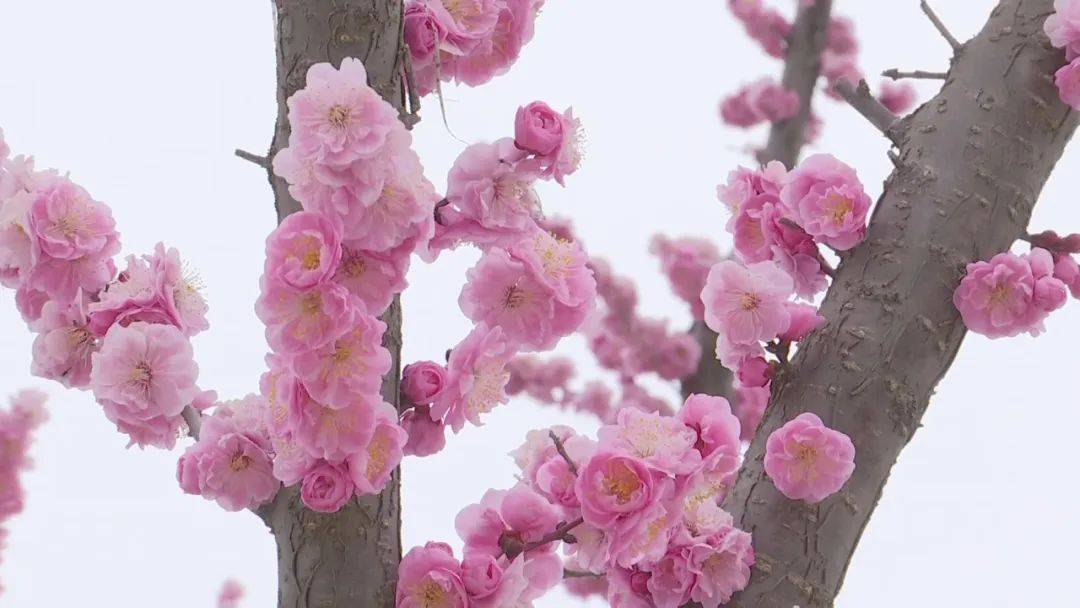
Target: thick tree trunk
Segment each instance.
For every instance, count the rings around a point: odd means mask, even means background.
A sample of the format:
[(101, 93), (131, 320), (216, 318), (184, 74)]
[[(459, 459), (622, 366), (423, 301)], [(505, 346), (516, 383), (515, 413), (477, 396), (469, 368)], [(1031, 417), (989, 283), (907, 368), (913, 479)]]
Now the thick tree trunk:
[[(321, 514), (306, 509), (300, 501), (297, 488), (283, 490), (274, 501), (260, 512), (273, 532), (278, 546), (279, 608), (393, 608), (397, 567), (401, 557), (400, 524), (400, 471), (396, 471), (382, 494), (354, 500), (336, 514)], [(344, 57), (356, 57), (364, 62), (370, 85), (401, 111), (404, 104), (403, 69), (402, 0), (275, 0), (278, 118), (269, 158), (288, 144), (287, 98), (304, 86), (307, 69), (315, 63), (330, 62), (337, 66)], [(383, 342), (393, 357), (393, 368), (384, 380), (383, 393), (385, 400), (397, 406), (401, 343), (401, 307), (397, 299), (383, 317), (388, 328)], [(301, 208), (289, 194), (285, 181), (270, 175), (279, 220)]]
[[(758, 159), (763, 164), (777, 159), (790, 168), (796, 164), (805, 141), (806, 128), (809, 123), (815, 89), (820, 73), (821, 55), (826, 43), (832, 0), (817, 0), (814, 4), (800, 8), (791, 32), (783, 77), (784, 87), (799, 94), (800, 104), (798, 113), (792, 118), (772, 124), (766, 148), (759, 152)], [(681, 389), (684, 398), (694, 393), (727, 396), (732, 394), (733, 374), (719, 363), (714, 354), (717, 335), (701, 321), (695, 321), (689, 332), (696, 338), (702, 350), (702, 356), (696, 371), (683, 381)]]
[[(959, 51), (942, 91), (894, 128), (900, 158), (873, 215), (866, 242), (845, 256), (821, 309), (829, 324), (802, 343), (791, 372), (774, 381), (774, 393), (737, 483), (725, 504), (741, 528), (753, 532), (757, 561), (750, 584), (730, 605), (748, 607), (832, 606), (859, 538), (878, 501), (895, 459), (918, 427), (935, 386), (949, 368), (967, 331), (950, 300), (968, 262), (1006, 250), (1025, 231), (1035, 200), (1077, 125), (1077, 117), (1060, 101), (1051, 76), (1064, 62), (1063, 53), (1049, 47), (1041, 27), (1053, 10), (1053, 0), (1001, 0), (981, 33)], [(850, 435), (857, 448), (855, 472), (841, 492), (815, 506), (781, 496), (763, 472), (765, 440), (774, 429), (806, 410), (818, 414), (826, 424)]]

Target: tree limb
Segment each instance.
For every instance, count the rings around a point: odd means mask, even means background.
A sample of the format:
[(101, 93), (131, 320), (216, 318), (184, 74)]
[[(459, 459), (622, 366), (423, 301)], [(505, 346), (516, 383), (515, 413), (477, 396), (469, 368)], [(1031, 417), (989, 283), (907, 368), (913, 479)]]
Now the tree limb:
[(955, 52), (961, 50), (962, 45), (951, 33), (929, 5), (927, 0), (921, 0), (921, 8), (931, 22), (941, 35), (949, 44)]
[[(741, 529), (752, 531), (757, 562), (749, 586), (728, 605), (748, 608), (832, 607), (861, 534), (874, 510), (896, 459), (919, 425), (935, 387), (951, 365), (967, 331), (951, 301), (966, 263), (1004, 251), (1024, 232), (1039, 193), (1077, 126), (1077, 115), (1062, 103), (1050, 75), (1063, 64), (1064, 54), (1047, 46), (1041, 30), (1054, 0), (1001, 0), (980, 34), (965, 45), (940, 93), (903, 121), (897, 144), (901, 162), (889, 179), (869, 227), (866, 241), (846, 255), (820, 309), (828, 324), (803, 342), (793, 362), (793, 372), (774, 382), (773, 395), (738, 479), (724, 503)], [(762, 471), (767, 436), (784, 423), (806, 410), (815, 413), (830, 426), (850, 436), (857, 447), (855, 473), (839, 493), (816, 505), (785, 499)]]
[(882, 76), (895, 80), (908, 79), (928, 79), (945, 80), (948, 76), (948, 72), (936, 72), (920, 70), (906, 71), (902, 71), (895, 68), (882, 71)]
[(857, 86), (844, 79), (840, 79), (833, 87), (845, 100), (850, 105), (887, 137), (893, 138), (892, 130), (899, 118), (894, 114), (872, 95), (865, 80), (861, 80)]

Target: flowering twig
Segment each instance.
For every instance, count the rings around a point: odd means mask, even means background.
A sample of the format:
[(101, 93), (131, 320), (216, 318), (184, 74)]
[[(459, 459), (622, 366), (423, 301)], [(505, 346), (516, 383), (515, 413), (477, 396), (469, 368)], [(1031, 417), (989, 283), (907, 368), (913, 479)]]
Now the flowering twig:
[(578, 472), (578, 468), (575, 462), (569, 456), (561, 439), (556, 435), (554, 431), (549, 431), (549, 436), (552, 440), (559, 454), (567, 463), (572, 473), (577, 476)]
[(882, 75), (893, 80), (908, 79), (932, 79), (943, 80), (947, 79), (948, 72), (935, 72), (922, 70), (902, 71), (895, 68), (882, 71)]
[(893, 113), (871, 94), (865, 80), (861, 80), (857, 86), (845, 79), (839, 79), (833, 88), (858, 112), (887, 137), (892, 137), (890, 132), (898, 117)]
[(268, 158), (240, 149), (235, 149), (235, 155), (240, 158), (251, 162), (256, 165), (265, 169), (269, 169), (270, 164)]
[(938, 31), (947, 41), (954, 51), (959, 51), (962, 45), (951, 33), (929, 5), (926, 0), (921, 0), (921, 8), (931, 22)]

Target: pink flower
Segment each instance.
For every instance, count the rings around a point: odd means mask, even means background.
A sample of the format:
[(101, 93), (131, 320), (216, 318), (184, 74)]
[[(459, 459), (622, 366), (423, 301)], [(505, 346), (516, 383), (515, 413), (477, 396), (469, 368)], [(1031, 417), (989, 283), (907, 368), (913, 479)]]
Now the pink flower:
[(330, 513), (337, 512), (352, 498), (354, 487), (347, 468), (342, 464), (335, 465), (322, 460), (312, 468), (305, 476), (301, 487), (301, 498), (305, 506), (317, 512)]
[(507, 363), (516, 353), (499, 328), (489, 328), (481, 324), (475, 328), (461, 343), (452, 350), (449, 358), (446, 387), (431, 406), (432, 418), (450, 425), (456, 433), (462, 429), (466, 420), (476, 425), (481, 425), (480, 416), (489, 412), (498, 405), (508, 400), (504, 390), (510, 375), (506, 368)]
[(674, 548), (661, 558), (656, 564), (651, 567), (651, 575), (646, 584), (656, 608), (678, 608), (690, 601), (690, 591), (695, 579), (695, 575), (689, 571), (688, 554), (680, 548)]
[(408, 434), (397, 423), (397, 413), (392, 405), (382, 402), (374, 412), (374, 424), (369, 441), (363, 449), (353, 452), (347, 456), (350, 474), (355, 485), (357, 494), (376, 494), (382, 491), (388, 482), (393, 471), (401, 461), (403, 454), (403, 448), (408, 440)]
[(1074, 59), (1080, 52), (1080, 3), (1075, 0), (1054, 0), (1054, 7), (1055, 12), (1048, 17), (1044, 23), (1044, 28), (1053, 46), (1065, 49), (1069, 60)]
[(85, 388), (89, 387), (92, 355), (100, 349), (100, 342), (89, 329), (83, 298), (79, 295), (74, 303), (64, 303), (49, 299), (43, 306), (37, 325), (38, 334), (33, 343), (31, 371), (34, 375), (55, 380), (70, 388)]
[(799, 97), (796, 92), (788, 90), (770, 78), (763, 78), (745, 87), (721, 102), (720, 113), (724, 123), (740, 127), (749, 127), (764, 121), (777, 122), (793, 117), (799, 110)]
[(456, 160), (448, 176), (447, 200), (465, 217), (488, 229), (521, 231), (532, 227), (539, 208), (539, 201), (533, 187), (537, 174), (520, 166), (521, 152), (514, 149), (509, 138), (492, 144), (480, 143), (467, 147)]
[(788, 329), (778, 334), (781, 341), (798, 342), (802, 340), (812, 332), (825, 325), (826, 319), (819, 314), (817, 307), (807, 304), (789, 302), (785, 303), (791, 319)]
[(1080, 264), (1070, 255), (1061, 255), (1055, 264), (1053, 276), (1063, 282), (1069, 289), (1074, 298), (1080, 299)]
[(405, 275), (409, 265), (409, 253), (404, 246), (385, 252), (375, 252), (363, 250), (356, 242), (347, 242), (343, 244), (340, 262), (333, 276), (333, 281), (343, 286), (363, 303), (369, 314), (376, 315), (382, 314), (393, 300), (394, 296), (402, 292), (407, 286)]
[(750, 387), (760, 387), (764, 386), (770, 382), (774, 374), (774, 367), (762, 357), (748, 357), (740, 362), (736, 375), (740, 385)]
[(262, 293), (256, 304), (256, 314), (266, 325), (266, 340), (275, 352), (290, 354), (323, 347), (346, 334), (355, 323), (360, 314), (344, 287), (331, 283), (323, 283), (301, 293), (275, 280), (264, 277), (261, 282)]
[[(561, 512), (545, 499), (527, 486), (520, 484), (508, 491), (489, 490), (484, 495), (480, 503), (467, 506), (455, 517), (455, 528), (465, 544), (464, 552), (466, 556), (473, 554), (489, 555), (496, 558), (506, 553), (516, 555), (522, 552), (525, 545), (539, 540), (554, 530), (559, 523)], [(549, 543), (530, 551), (547, 552), (555, 551), (554, 543)]]
[(954, 293), (953, 302), (961, 314), (968, 329), (991, 338), (1010, 337), (1023, 332), (1038, 335), (1043, 329), (1043, 321), (1049, 313), (1064, 304), (1065, 284), (1053, 276), (1054, 263), (1051, 256), (1045, 249), (1033, 248), (1030, 254), (1021, 256), (1006, 252), (995, 255), (989, 262), (978, 261), (967, 265), (967, 273)]
[(198, 461), (199, 474), (205, 479), (203, 496), (214, 498), (222, 508), (231, 511), (253, 508), (269, 500), (276, 494), (280, 483), (273, 477), (271, 461), (264, 448), (255, 443), (250, 437), (232, 432), (224, 436), (205, 452)]
[(728, 527), (721, 532), (695, 543), (686, 548), (688, 570), (695, 576), (690, 595), (691, 599), (701, 604), (703, 608), (715, 608), (729, 601), (734, 593), (746, 587), (750, 577), (750, 568), (755, 562), (750, 534), (732, 527)]
[(794, 279), (796, 293), (801, 297), (809, 299), (826, 287), (827, 282), (823, 269), (823, 262), (814, 239), (787, 217), (776, 192), (765, 192), (744, 200), (728, 223), (727, 228), (734, 238), (735, 252), (742, 261), (749, 263), (773, 260)]
[(653, 506), (660, 501), (673, 490), (669, 480), (664, 476), (650, 469), (646, 463), (635, 457), (606, 449), (601, 449), (580, 469), (576, 484), (576, 492), (581, 503), (582, 515), (587, 523), (608, 531), (623, 533), (634, 530)]
[(619, 567), (615, 567), (608, 570), (606, 578), (608, 582), (607, 600), (612, 608), (655, 608), (649, 591), (648, 584), (651, 579), (651, 574), (637, 568), (627, 569)]
[(867, 215), (871, 202), (853, 169), (828, 154), (818, 154), (807, 158), (789, 174), (780, 195), (783, 204), (798, 224), (811, 236), (837, 250), (847, 250), (861, 242), (865, 236)]
[(896, 83), (886, 80), (881, 83), (878, 98), (881, 103), (893, 113), (899, 115), (906, 114), (915, 104), (917, 100), (917, 92), (913, 86), (908, 83)]
[(379, 94), (367, 85), (367, 76), (363, 65), (358, 59), (344, 58), (339, 71), (327, 63), (314, 64), (308, 69), (306, 86), (288, 99), (289, 121), (292, 128), (290, 147), (295, 145), (304, 155), (333, 168), (342, 168), (357, 160), (372, 158), (383, 145), (390, 130), (398, 124), (397, 113)]
[(412, 403), (416, 405), (429, 405), (440, 395), (446, 386), (447, 378), (447, 372), (445, 367), (432, 361), (421, 361), (405, 366), (402, 372), (401, 389), (402, 395)]
[(855, 34), (853, 22), (849, 18), (843, 17), (833, 17), (829, 20), (827, 35), (827, 47), (829, 51), (843, 55), (848, 55), (855, 54), (858, 50), (858, 42)]
[(758, 42), (766, 53), (775, 58), (783, 58), (787, 51), (787, 42), (791, 29), (791, 24), (783, 15), (772, 9), (764, 7), (760, 0), (728, 0), (729, 7), (736, 18), (741, 21), (749, 37)]
[(525, 444), (511, 453), (522, 472), (521, 480), (553, 504), (570, 509), (578, 508), (579, 503), (575, 490), (576, 476), (565, 459), (558, 451), (549, 434), (553, 432), (560, 438), (569, 457), (575, 464), (586, 462), (596, 450), (596, 443), (586, 437), (575, 434), (569, 427), (556, 426), (549, 429), (528, 431)]
[[(30, 272), (39, 254), (36, 250), (36, 241), (31, 236), (28, 217), (30, 206), (35, 197), (29, 192), (20, 192), (5, 201), (0, 191), (0, 284), (13, 289), (19, 288), (29, 277)], [(1, 167), (0, 168), (0, 179), (5, 175)]]
[(1062, 101), (1074, 109), (1080, 109), (1080, 57), (1067, 64), (1058, 70), (1055, 75), (1055, 81), (1058, 88), (1060, 97)]
[(792, 279), (773, 262), (761, 262), (744, 266), (732, 261), (724, 261), (712, 267), (701, 295), (705, 310), (704, 318), (707, 325), (718, 333), (717, 352), (722, 360), (731, 358), (726, 354), (731, 351), (750, 354), (759, 348), (759, 342), (771, 340), (787, 329), (790, 322), (790, 314), (784, 304), (791, 295), (794, 287)]
[(327, 216), (314, 212), (303, 211), (287, 216), (268, 238), (266, 246), (266, 275), (298, 290), (305, 290), (324, 282), (337, 270), (341, 255), (341, 229)]
[[(342, 408), (340, 403), (333, 407), (322, 405), (306, 396), (306, 392), (301, 391), (297, 396), (297, 404), (289, 407), (296, 407), (299, 419), (292, 434), (296, 444), (311, 456), (332, 461), (338, 461), (363, 452), (372, 441), (376, 412), (379, 402), (377, 398), (366, 395), (357, 395)], [(354, 483), (356, 470), (350, 467), (354, 474)]]
[(411, 0), (406, 4), (404, 16), (404, 32), (405, 40), (411, 55), (414, 68), (424, 67), (432, 63), (437, 52), (443, 50), (454, 51), (453, 45), (446, 43), (447, 30), (436, 14), (427, 3), (416, 0)]
[(839, 491), (854, 471), (855, 447), (847, 435), (824, 426), (821, 420), (814, 414), (808, 412), (799, 415), (772, 433), (768, 438), (764, 463), (765, 470), (779, 491), (790, 499), (817, 503)]
[(722, 397), (699, 394), (691, 394), (677, 414), (677, 419), (695, 432), (693, 447), (700, 453), (702, 461), (709, 470), (722, 472), (727, 475), (732, 475), (737, 472), (740, 461), (740, 421), (732, 412), (729, 402)]
[(661, 267), (676, 295), (691, 305), (694, 318), (701, 319), (704, 313), (700, 296), (710, 268), (721, 260), (721, 255), (715, 244), (708, 240), (700, 238), (686, 237), (678, 239), (670, 239), (662, 235), (655, 235), (650, 242), (650, 251), (660, 259)]
[(449, 546), (442, 543), (429, 542), (423, 547), (415, 547), (408, 552), (399, 564), (396, 597), (396, 608), (468, 608), (469, 601), (462, 579), (461, 567)]
[(217, 608), (239, 608), (239, 602), (242, 598), (244, 594), (244, 589), (236, 580), (229, 579), (224, 582), (219, 594)]
[(105, 337), (100, 352), (93, 354), (90, 384), (96, 398), (112, 402), (124, 412), (122, 416), (138, 420), (147, 420), (156, 416), (177, 416), (199, 394), (195, 384), (198, 373), (190, 343), (174, 326), (134, 323), (127, 327), (114, 326)]
[(445, 425), (431, 418), (429, 405), (419, 405), (403, 413), (399, 423), (408, 435), (408, 442), (402, 447), (403, 454), (424, 457), (437, 453), (445, 447)]
[(763, 416), (771, 396), (771, 385), (760, 387), (736, 386), (736, 394), (738, 398), (737, 405), (735, 412), (740, 421), (741, 439), (748, 442), (752, 440)]
[(535, 101), (518, 109), (515, 118), (515, 135), (514, 142), (517, 147), (528, 152), (542, 156), (552, 154), (563, 142), (564, 137), (562, 116), (545, 103), (540, 101)]
[(596, 282), (591, 271), (587, 265), (587, 256), (579, 243), (560, 239), (549, 233), (540, 231), (518, 243), (509, 250), (510, 255), (524, 263), (539, 281), (554, 291), (557, 301), (573, 308), (583, 304), (590, 308), (596, 296)]
[(711, 470), (703, 470), (680, 480), (680, 487), (677, 499), (677, 506), (681, 507), (681, 525), (674, 533), (670, 546), (681, 545), (698, 538), (705, 537), (721, 532), (733, 523), (733, 517), (721, 508), (721, 504), (735, 480), (734, 472), (719, 468)]
[(673, 475), (685, 475), (697, 468), (700, 463), (700, 455), (694, 448), (698, 434), (678, 419), (631, 408), (620, 410), (616, 424), (602, 427), (597, 433), (601, 447), (625, 452), (639, 458), (654, 469)]
[(314, 399), (331, 407), (344, 407), (358, 394), (377, 396), (382, 384), (383, 376), (391, 369), (391, 355), (381, 344), (386, 325), (375, 317), (358, 312), (354, 318), (354, 324), (346, 333), (332, 342), (314, 350), (301, 351), (292, 360), (293, 369), (309, 393)]
[(99, 336), (104, 335), (113, 324), (127, 325), (136, 321), (173, 325), (190, 337), (209, 327), (206, 317), (208, 307), (199, 290), (200, 282), (194, 275), (184, 269), (177, 250), (158, 243), (152, 256), (128, 257), (126, 270), (98, 296), (99, 302), (90, 305), (90, 328)]
[(738, 213), (741, 207), (752, 197), (765, 194), (772, 195), (773, 200), (778, 197), (787, 173), (786, 169), (783, 164), (776, 160), (767, 164), (763, 170), (752, 170), (740, 167), (730, 172), (726, 184), (717, 187), (717, 194), (720, 201), (734, 214)]
[[(490, 2), (498, 12), (496, 24), (490, 34), (479, 39), (478, 43), (465, 54), (454, 61), (450, 67), (456, 80), (470, 86), (477, 86), (486, 82), (495, 76), (505, 73), (517, 59), (523, 46), (531, 40), (534, 32), (534, 21), (545, 0), (507, 0), (503, 2)], [(468, 0), (479, 5), (483, 4), (474, 0)]]
[(91, 198), (85, 190), (66, 179), (58, 179), (50, 186), (37, 194), (29, 210), (29, 227), (42, 253), (54, 259), (72, 261), (88, 257), (111, 256), (119, 249), (118, 236), (115, 230), (115, 223), (107, 206)]

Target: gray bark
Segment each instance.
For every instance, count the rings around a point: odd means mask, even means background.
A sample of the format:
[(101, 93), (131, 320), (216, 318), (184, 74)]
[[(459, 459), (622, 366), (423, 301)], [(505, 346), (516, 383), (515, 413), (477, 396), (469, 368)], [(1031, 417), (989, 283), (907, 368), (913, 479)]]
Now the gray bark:
[[(894, 128), (900, 158), (875, 210), (865, 242), (845, 256), (821, 309), (829, 324), (803, 342), (790, 372), (776, 379), (772, 399), (737, 482), (724, 504), (741, 528), (753, 532), (757, 562), (749, 585), (730, 605), (750, 607), (832, 606), (864, 527), (871, 516), (898, 455), (918, 427), (935, 386), (949, 368), (967, 331), (950, 300), (967, 263), (1005, 250), (1023, 234), (1040, 191), (1076, 127), (1078, 118), (1059, 99), (1051, 76), (1064, 62), (1063, 52), (1050, 48), (1041, 28), (1046, 17), (1053, 12), (1052, 0), (1001, 0), (979, 35), (960, 48), (941, 92)], [(774, 429), (806, 410), (818, 414), (826, 424), (851, 436), (857, 448), (855, 472), (841, 492), (816, 505), (785, 499), (763, 473), (764, 441)]]
[[(401, 557), (400, 524), (400, 470), (396, 470), (386, 489), (379, 495), (355, 499), (334, 515), (310, 511), (301, 504), (297, 487), (282, 490), (273, 502), (259, 511), (275, 536), (278, 548), (279, 608), (393, 608), (397, 567)], [(268, 159), (287, 144), (289, 133), (286, 99), (305, 84), (306, 70), (315, 63), (330, 62), (337, 66), (345, 56), (358, 58), (364, 63), (371, 86), (400, 111), (404, 107), (402, 16), (402, 0), (275, 0), (278, 116)], [(383, 397), (397, 407), (400, 371), (401, 317), (400, 302), (396, 300), (382, 318), (388, 327), (383, 342), (392, 355), (393, 365), (383, 384)], [(289, 194), (285, 181), (270, 174), (278, 220), (301, 208)]]

